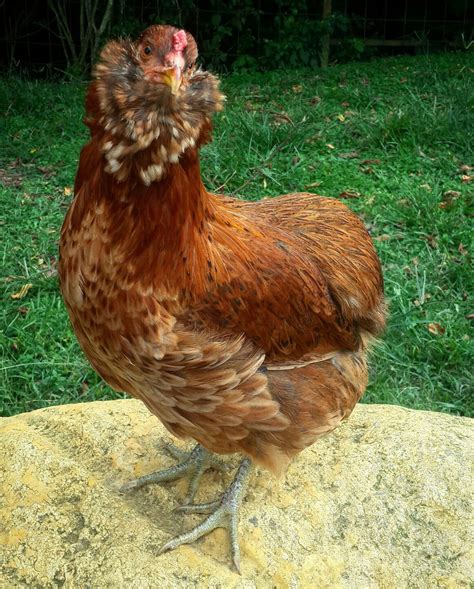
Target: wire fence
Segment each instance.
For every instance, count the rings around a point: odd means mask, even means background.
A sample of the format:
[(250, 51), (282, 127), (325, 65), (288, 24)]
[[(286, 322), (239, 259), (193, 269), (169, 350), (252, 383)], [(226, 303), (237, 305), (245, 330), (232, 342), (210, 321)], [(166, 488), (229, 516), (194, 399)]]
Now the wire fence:
[[(196, 35), (204, 61), (210, 61), (227, 68), (247, 57), (257, 60), (266, 56), (265, 67), (271, 65), (271, 54), (279, 47), (283, 48), (280, 61), (284, 63), (284, 48), (288, 46), (290, 50), (304, 49), (304, 42), (298, 45), (299, 30), (310, 41), (312, 36), (318, 44), (318, 60), (345, 59), (341, 48), (349, 46), (345, 58), (350, 59), (367, 50), (380, 52), (415, 51), (420, 47), (427, 51), (444, 47), (468, 47), (472, 44), (474, 25), (474, 2), (467, 0), (324, 0), (267, 1), (234, 0), (224, 5), (216, 0), (183, 0), (174, 2), (110, 0), (113, 6), (113, 13), (103, 38), (124, 34), (134, 34), (152, 22), (170, 22), (186, 28)], [(66, 68), (70, 64), (67, 59), (64, 34), (59, 29), (56, 15), (50, 7), (55, 4), (63, 4), (65, 17), (71, 30), (73, 43), (80, 46), (79, 22), (84, 0), (0, 0), (0, 62), (6, 69), (24, 68), (36, 71)], [(327, 30), (317, 26), (323, 22), (323, 16), (333, 25)], [(107, 0), (98, 0), (99, 14), (106, 9)], [(328, 45), (326, 57), (321, 58), (321, 43)]]

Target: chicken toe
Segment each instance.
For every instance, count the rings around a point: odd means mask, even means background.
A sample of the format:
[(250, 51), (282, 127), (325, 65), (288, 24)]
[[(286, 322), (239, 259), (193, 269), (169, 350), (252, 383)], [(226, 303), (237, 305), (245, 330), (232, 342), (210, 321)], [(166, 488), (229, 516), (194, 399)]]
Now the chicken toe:
[(178, 510), (187, 513), (202, 513), (209, 514), (205, 520), (190, 530), (173, 538), (160, 549), (160, 554), (176, 548), (183, 544), (189, 544), (219, 527), (227, 528), (229, 532), (232, 561), (236, 570), (240, 573), (240, 550), (238, 540), (238, 514), (252, 465), (251, 459), (245, 458), (240, 465), (233, 481), (224, 494), (221, 499), (207, 503), (182, 505)]
[(216, 467), (221, 465), (213, 455), (198, 443), (191, 452), (185, 452), (173, 446), (167, 445), (166, 448), (170, 454), (182, 461), (172, 467), (151, 473), (132, 480), (124, 484), (121, 488), (121, 492), (127, 492), (131, 490), (140, 488), (146, 485), (153, 483), (174, 481), (180, 478), (189, 478), (189, 487), (182, 505), (186, 505), (192, 502), (198, 489), (201, 478), (204, 472), (211, 466)]

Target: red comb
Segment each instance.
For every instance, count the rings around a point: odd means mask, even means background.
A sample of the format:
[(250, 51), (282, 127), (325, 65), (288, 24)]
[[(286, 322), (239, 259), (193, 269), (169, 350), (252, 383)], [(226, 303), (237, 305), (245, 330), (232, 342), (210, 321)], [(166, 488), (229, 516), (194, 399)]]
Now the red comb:
[(187, 44), (187, 40), (186, 33), (184, 30), (179, 30), (178, 32), (174, 33), (172, 38), (173, 48), (174, 51), (182, 51), (186, 48)]

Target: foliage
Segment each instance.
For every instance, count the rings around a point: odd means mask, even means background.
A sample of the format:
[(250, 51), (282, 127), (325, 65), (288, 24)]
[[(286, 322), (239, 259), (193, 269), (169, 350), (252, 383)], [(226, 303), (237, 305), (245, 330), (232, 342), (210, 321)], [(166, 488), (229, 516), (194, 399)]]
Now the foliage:
[(328, 35), (338, 43), (330, 49), (330, 61), (339, 63), (372, 56), (382, 50), (377, 47), (366, 47), (364, 37), (406, 39), (415, 38), (422, 42), (418, 50), (426, 53), (431, 39), (436, 38), (444, 45), (457, 42), (459, 47), (467, 47), (472, 37), (471, 29), (472, 11), (463, 0), (445, 2), (443, 16), (439, 11), (439, 2), (430, 3), (428, 18), (432, 18), (434, 30), (424, 25), (416, 3), (390, 7), (389, 20), (384, 20), (376, 0), (364, 3), (333, 0), (331, 15), (322, 21), (323, 0), (261, 0), (257, 3), (252, 0), (230, 0), (224, 4), (218, 0), (181, 0), (177, 2), (150, 2), (142, 0), (46, 0), (17, 0), (5, 6), (3, 16), (4, 32), (0, 38), (0, 63), (13, 71), (25, 67), (32, 73), (51, 78), (51, 74), (65, 73), (68, 79), (87, 75), (101, 48), (109, 38), (128, 35), (135, 37), (149, 23), (167, 23), (186, 28), (196, 37), (204, 65), (218, 71), (254, 71), (293, 67), (315, 67), (328, 60)]
[(296, 68), (307, 67), (316, 68), (320, 62), (321, 41), (324, 36), (336, 33), (345, 33), (349, 25), (349, 19), (343, 15), (335, 12), (327, 19), (323, 21), (315, 18), (309, 18), (305, 15), (303, 10), (293, 7), (290, 13), (278, 15), (275, 19), (275, 25), (278, 30), (278, 37), (265, 39), (264, 57), (262, 63), (265, 69), (278, 69), (288, 67)]
[[(342, 198), (366, 220), (382, 260), (391, 315), (385, 339), (373, 352), (371, 382), (365, 400), (468, 415), (473, 414), (472, 387), (472, 167), (473, 100), (468, 54), (448, 54), (428, 57), (387, 59), (365, 64), (341, 65), (322, 71), (288, 69), (272, 73), (233, 74), (222, 81), (228, 97), (226, 110), (216, 118), (215, 141), (203, 150), (202, 169), (208, 189), (255, 198), (305, 190)], [(84, 85), (31, 82), (12, 78), (3, 80), (0, 89), (0, 216), (2, 220), (3, 302), (0, 319), (0, 413), (9, 414), (54, 404), (116, 397), (93, 372), (81, 352), (69, 325), (59, 293), (56, 274), (57, 243), (60, 226), (69, 202), (79, 152), (89, 136), (82, 122)]]
[[(89, 0), (81, 0), (79, 4), (79, 39), (75, 39), (75, 27), (69, 16), (66, 3), (62, 0), (48, 0), (47, 5), (55, 19), (57, 29), (53, 29), (61, 41), (69, 72), (76, 75), (84, 74), (88, 71), (90, 64), (96, 57), (105, 35), (110, 32), (113, 10), (116, 6), (115, 0), (109, 0), (103, 5), (97, 1)], [(123, 8), (124, 0), (119, 0), (119, 7)]]

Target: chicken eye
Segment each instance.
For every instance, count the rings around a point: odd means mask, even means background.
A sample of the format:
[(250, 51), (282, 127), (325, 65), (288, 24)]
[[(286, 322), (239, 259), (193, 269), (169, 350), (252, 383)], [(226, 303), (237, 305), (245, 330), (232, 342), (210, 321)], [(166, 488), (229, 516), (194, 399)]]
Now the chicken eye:
[(150, 55), (152, 52), (152, 48), (150, 46), (146, 46), (144, 49), (144, 54), (146, 55)]

